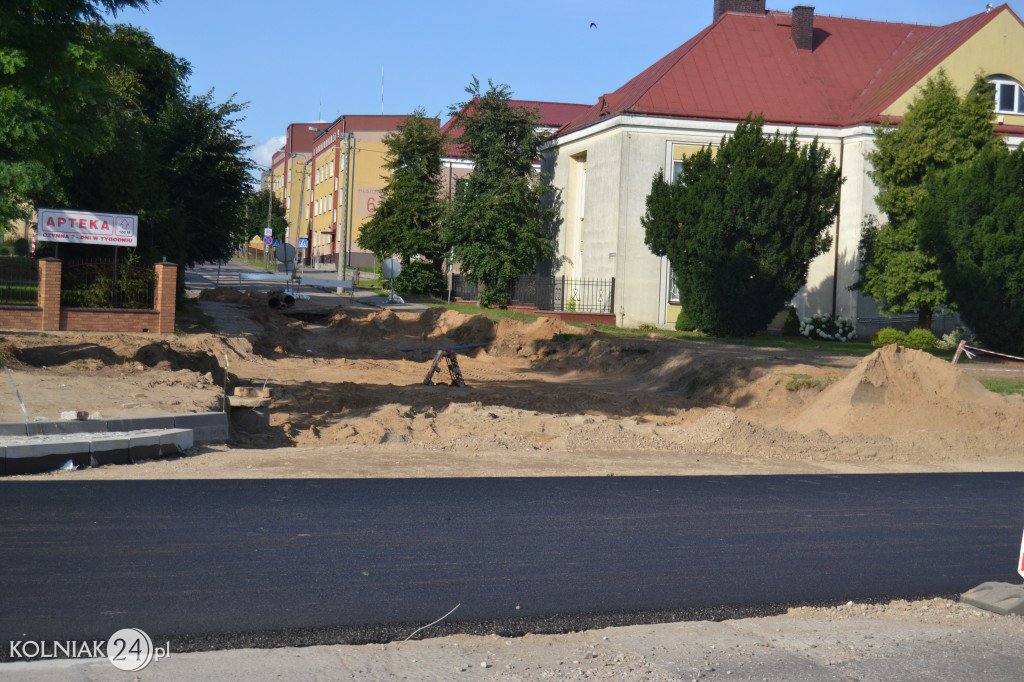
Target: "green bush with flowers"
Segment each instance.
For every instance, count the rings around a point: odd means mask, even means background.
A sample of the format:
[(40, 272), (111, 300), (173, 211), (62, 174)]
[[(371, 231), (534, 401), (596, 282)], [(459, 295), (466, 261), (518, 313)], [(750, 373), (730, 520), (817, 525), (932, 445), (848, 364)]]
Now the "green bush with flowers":
[(801, 324), (800, 333), (808, 338), (821, 340), (847, 342), (856, 338), (856, 333), (852, 319), (820, 313), (805, 319)]

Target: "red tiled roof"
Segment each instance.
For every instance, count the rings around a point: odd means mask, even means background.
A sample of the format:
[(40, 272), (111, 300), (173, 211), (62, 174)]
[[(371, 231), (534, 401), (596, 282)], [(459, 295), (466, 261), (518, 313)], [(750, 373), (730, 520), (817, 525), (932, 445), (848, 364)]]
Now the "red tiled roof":
[(791, 36), (791, 13), (771, 11), (764, 14), (728, 13), (612, 93), (602, 96), (598, 102), (555, 134), (562, 135), (592, 125), (612, 115), (625, 114), (736, 121), (752, 113), (763, 113), (766, 121), (779, 124), (845, 126), (877, 120), (882, 111), (1001, 11), (1014, 13), (1006, 5), (942, 27), (814, 16), (814, 50), (797, 50)]
[[(536, 110), (538, 114), (538, 122), (541, 127), (559, 129), (590, 109), (589, 105), (579, 104), (522, 100), (509, 100), (509, 105), (514, 108), (526, 108)], [(465, 158), (466, 154), (455, 141), (462, 134), (462, 128), (456, 124), (454, 116), (446, 122), (442, 129), (446, 144), (445, 156), (449, 158)], [(471, 102), (463, 111), (472, 104)]]
[(322, 131), (314, 133), (314, 143), (322, 136), (330, 132), (375, 132), (396, 130), (406, 119), (408, 115), (343, 115), (328, 124), (322, 123), (313, 125)]

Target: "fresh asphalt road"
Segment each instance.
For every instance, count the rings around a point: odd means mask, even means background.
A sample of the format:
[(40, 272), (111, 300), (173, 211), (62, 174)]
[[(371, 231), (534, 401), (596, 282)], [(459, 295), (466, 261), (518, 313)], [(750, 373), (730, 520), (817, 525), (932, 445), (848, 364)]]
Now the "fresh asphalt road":
[(505, 629), (579, 629), (600, 622), (600, 614), (647, 614), (730, 606), (959, 593), (986, 581), (1016, 581), (1015, 565), (1024, 519), (1024, 473), (986, 474), (468, 479), (0, 482), (0, 640), (104, 640), (121, 627), (141, 628), (159, 641), (204, 642), (197, 647), (294, 644), (288, 633), (331, 630), (347, 641), (394, 637), (434, 620), (460, 604), (444, 625), (505, 622)]

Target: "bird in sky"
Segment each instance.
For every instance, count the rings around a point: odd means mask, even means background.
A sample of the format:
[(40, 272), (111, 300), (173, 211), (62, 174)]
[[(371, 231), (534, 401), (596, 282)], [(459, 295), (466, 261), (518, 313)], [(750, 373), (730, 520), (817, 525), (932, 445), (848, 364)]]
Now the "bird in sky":
[(595, 29), (597, 28), (597, 24), (594, 22), (590, 22), (590, 28), (594, 28)]

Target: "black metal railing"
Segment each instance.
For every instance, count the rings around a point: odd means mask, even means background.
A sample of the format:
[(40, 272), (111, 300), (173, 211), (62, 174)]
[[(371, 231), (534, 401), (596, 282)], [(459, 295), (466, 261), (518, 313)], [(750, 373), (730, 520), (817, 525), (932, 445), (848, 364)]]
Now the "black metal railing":
[(65, 307), (135, 309), (153, 309), (156, 280), (154, 268), (150, 265), (143, 265), (107, 260), (81, 260), (77, 261), (65, 261), (62, 266), (61, 281), (61, 304)]
[(0, 256), (0, 305), (38, 305), (38, 262), (33, 258), (18, 256)]
[[(559, 312), (614, 313), (614, 278), (607, 280), (576, 279), (556, 276), (523, 275), (517, 280), (512, 297), (512, 304), (533, 305), (540, 310)], [(479, 282), (468, 281), (462, 275), (454, 275), (453, 280), (453, 295), (468, 301), (478, 300), (480, 288)]]

